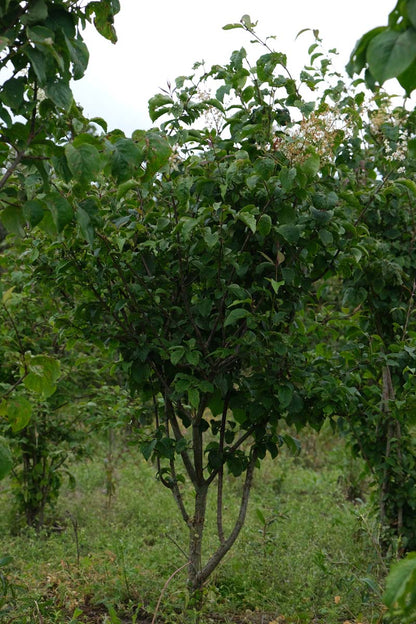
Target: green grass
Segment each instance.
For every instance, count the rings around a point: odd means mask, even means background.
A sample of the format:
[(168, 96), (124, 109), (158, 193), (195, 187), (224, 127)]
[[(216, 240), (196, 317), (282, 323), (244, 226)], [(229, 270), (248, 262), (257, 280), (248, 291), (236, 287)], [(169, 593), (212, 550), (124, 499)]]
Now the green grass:
[[(246, 524), (237, 543), (207, 584), (202, 622), (286, 622), (296, 624), (341, 624), (347, 621), (374, 624), (380, 621), (382, 568), (377, 551), (377, 539), (366, 504), (345, 499), (348, 487), (361, 469), (348, 461), (340, 443), (335, 444), (326, 432), (319, 439), (311, 432), (305, 439), (305, 452), (297, 459), (284, 452), (276, 461), (266, 459), (256, 477)], [(103, 448), (96, 460), (73, 466), (77, 484), (76, 490), (63, 490), (55, 514), (55, 526), (37, 536), (31, 529), (14, 535), (10, 528), (10, 493), (5, 485), (0, 493), (0, 506), (5, 510), (0, 519), (0, 553), (10, 553), (14, 559), (6, 568), (9, 587), (9, 612), (3, 622), (23, 624), (109, 623), (142, 621), (146, 612), (150, 622), (163, 586), (172, 573), (186, 563), (187, 534), (170, 493), (155, 478), (156, 468), (146, 463), (135, 450), (126, 448), (117, 461), (114, 474), (115, 492), (110, 505), (106, 491), (106, 475)], [(159, 622), (193, 622), (192, 615), (183, 616), (187, 603), (186, 570), (182, 570), (170, 582), (162, 599)], [(238, 481), (227, 477), (227, 509), (229, 526), (239, 503)], [(211, 500), (209, 508), (205, 548), (207, 553), (217, 545), (214, 527), (215, 503)]]

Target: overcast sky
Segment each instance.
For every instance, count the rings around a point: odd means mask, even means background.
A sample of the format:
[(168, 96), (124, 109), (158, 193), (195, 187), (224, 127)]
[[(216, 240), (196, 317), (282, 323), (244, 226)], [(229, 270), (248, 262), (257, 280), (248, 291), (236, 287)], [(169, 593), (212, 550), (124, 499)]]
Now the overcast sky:
[[(214, 63), (226, 63), (232, 51), (241, 47), (250, 48), (248, 34), (241, 30), (223, 31), (222, 27), (227, 23), (239, 21), (243, 14), (250, 14), (252, 21), (258, 21), (257, 32), (262, 38), (273, 34), (277, 39), (272, 43), (275, 50), (288, 53), (288, 66), (295, 71), (308, 60), (307, 50), (312, 41), (312, 34), (304, 34), (295, 41), (297, 33), (304, 28), (319, 29), (326, 48), (338, 48), (340, 67), (344, 67), (357, 39), (369, 29), (386, 24), (388, 14), (396, 4), (396, 0), (351, 0), (340, 2), (329, 0), (211, 0), (202, 3), (191, 0), (157, 0), (120, 0), (121, 8), (115, 23), (119, 41), (115, 46), (101, 37), (90, 27), (84, 34), (90, 53), (90, 61), (85, 77), (73, 85), (76, 100), (82, 105), (87, 116), (100, 116), (107, 120), (110, 128), (119, 127), (129, 134), (136, 128), (147, 128), (151, 126), (147, 111), (147, 100), (178, 76), (190, 73), (194, 62), (204, 60), (209, 68)], [(258, 45), (252, 55), (261, 54)]]

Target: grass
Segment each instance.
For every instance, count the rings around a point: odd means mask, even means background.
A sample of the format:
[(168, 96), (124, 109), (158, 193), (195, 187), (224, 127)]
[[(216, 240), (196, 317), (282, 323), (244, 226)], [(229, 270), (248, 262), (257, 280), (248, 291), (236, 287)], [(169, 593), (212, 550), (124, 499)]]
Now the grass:
[[(365, 503), (346, 499), (352, 483), (357, 488), (360, 466), (348, 460), (342, 445), (325, 432), (319, 438), (310, 431), (304, 441), (305, 451), (296, 459), (284, 451), (277, 460), (266, 459), (256, 477), (245, 528), (237, 543), (207, 584), (201, 622), (246, 623), (336, 624), (351, 623), (374, 624), (381, 621), (382, 563), (378, 554), (376, 529)], [(56, 510), (54, 524), (39, 535), (27, 529), (14, 536), (10, 528), (10, 493), (5, 485), (0, 493), (0, 506), (5, 510), (0, 519), (0, 553), (9, 553), (14, 559), (2, 570), (7, 585), (7, 613), (1, 621), (10, 624), (118, 623), (151, 622), (162, 588), (169, 577), (186, 562), (187, 536), (171, 495), (155, 478), (155, 467), (144, 462), (134, 448), (121, 453), (111, 477), (115, 490), (111, 500), (107, 494), (109, 473), (104, 464), (105, 451), (102, 447), (96, 459), (73, 467), (77, 483), (76, 490), (63, 490)], [(185, 568), (172, 578), (162, 598), (158, 621), (166, 623), (194, 622), (192, 614), (182, 615), (187, 604)], [(239, 502), (238, 481), (227, 477), (227, 513), (232, 516)], [(215, 503), (210, 501), (205, 548), (207, 552), (216, 545), (213, 525)]]

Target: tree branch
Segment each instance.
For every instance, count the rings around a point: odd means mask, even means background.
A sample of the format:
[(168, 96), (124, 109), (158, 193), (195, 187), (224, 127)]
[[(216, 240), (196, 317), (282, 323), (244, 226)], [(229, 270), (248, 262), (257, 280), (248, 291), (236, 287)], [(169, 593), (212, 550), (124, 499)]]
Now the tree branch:
[(201, 586), (210, 575), (230, 549), (236, 540), (244, 524), (247, 511), (249, 497), (253, 480), (253, 475), (257, 457), (256, 451), (254, 450), (247, 469), (245, 483), (244, 483), (239, 513), (234, 526), (229, 536), (219, 547), (211, 557), (198, 575), (198, 584)]
[[(175, 438), (177, 442), (184, 437), (180, 430), (179, 424), (177, 420), (175, 412), (171, 402), (166, 396), (164, 401), (167, 402), (169, 411), (169, 418)], [(186, 450), (181, 451), (181, 457), (188, 475), (194, 485), (196, 485), (196, 481), (197, 482), (195, 469)]]
[[(218, 470), (217, 495), (217, 530), (220, 543), (222, 545), (225, 541), (225, 537), (223, 527), (223, 487), (224, 465), (223, 463)], [(230, 396), (230, 390), (224, 400), (221, 424), (220, 430), (219, 451), (220, 456), (222, 456), (224, 448), (224, 439), (228, 407)]]

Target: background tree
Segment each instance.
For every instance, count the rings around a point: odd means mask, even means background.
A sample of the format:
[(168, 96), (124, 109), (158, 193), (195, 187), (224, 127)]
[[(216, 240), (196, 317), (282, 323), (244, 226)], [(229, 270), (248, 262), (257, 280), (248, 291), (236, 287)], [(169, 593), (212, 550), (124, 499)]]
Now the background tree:
[[(325, 380), (318, 393), (325, 388), (319, 409), (341, 416), (340, 424), (350, 432), (354, 452), (363, 457), (374, 479), (384, 552), (402, 552), (415, 547), (415, 448), (411, 433), (415, 414), (414, 389), (414, 337), (415, 275), (414, 256), (415, 222), (413, 205), (416, 188), (413, 181), (415, 164), (413, 143), (414, 115), (401, 108), (391, 109), (389, 97), (381, 92), (371, 102), (362, 100), (362, 114), (356, 118), (358, 126), (337, 155), (338, 171), (342, 189), (341, 196), (353, 209), (352, 227), (361, 229), (360, 242), (354, 250), (355, 257), (348, 260), (338, 257), (338, 280), (321, 292), (325, 312), (320, 313), (326, 324), (316, 342), (312, 342), (312, 356)], [(343, 103), (350, 105), (348, 96)]]
[[(72, 217), (72, 209), (65, 197), (54, 188), (52, 178), (70, 175), (70, 170), (95, 169), (93, 148), (86, 146), (72, 150), (69, 168), (64, 155), (64, 147), (77, 134), (90, 128), (80, 109), (74, 103), (69, 81), (81, 79), (88, 64), (89, 53), (81, 35), (87, 21), (93, 21), (98, 31), (115, 43), (116, 37), (113, 25), (114, 16), (119, 10), (119, 0), (100, 0), (87, 3), (65, 0), (38, 0), (34, 1), (0, 0), (0, 67), (5, 77), (0, 88), (0, 117), (2, 121), (0, 140), (0, 230), (3, 236), (4, 230), (23, 237), (27, 224), (34, 225), (43, 219), (45, 210), (49, 216), (48, 228), (58, 232)], [(9, 451), (2, 444), (0, 456), (5, 458), (0, 474), (10, 468)], [(86, 156), (89, 164), (84, 164)]]
[(50, 297), (51, 290), (44, 288), (33, 279), (32, 263), (39, 253), (29, 237), (3, 252), (1, 262), (4, 272), (0, 279), (4, 294), (0, 306), (0, 351), (2, 364), (0, 378), (0, 431), (10, 446), (9, 465), (12, 469), (11, 488), (16, 504), (17, 517), (13, 521), (14, 528), (18, 528), (22, 520), (38, 530), (44, 524), (47, 512), (53, 508), (59, 494), (63, 478), (67, 476), (74, 483), (70, 470), (71, 463), (89, 453), (92, 432), (98, 435), (108, 428), (114, 429), (124, 424), (129, 402), (128, 395), (117, 386), (117, 381), (111, 371), (112, 359), (110, 354), (104, 355), (105, 350), (74, 337), (73, 332), (67, 332), (62, 318), (72, 315), (64, 296), (58, 290)]

